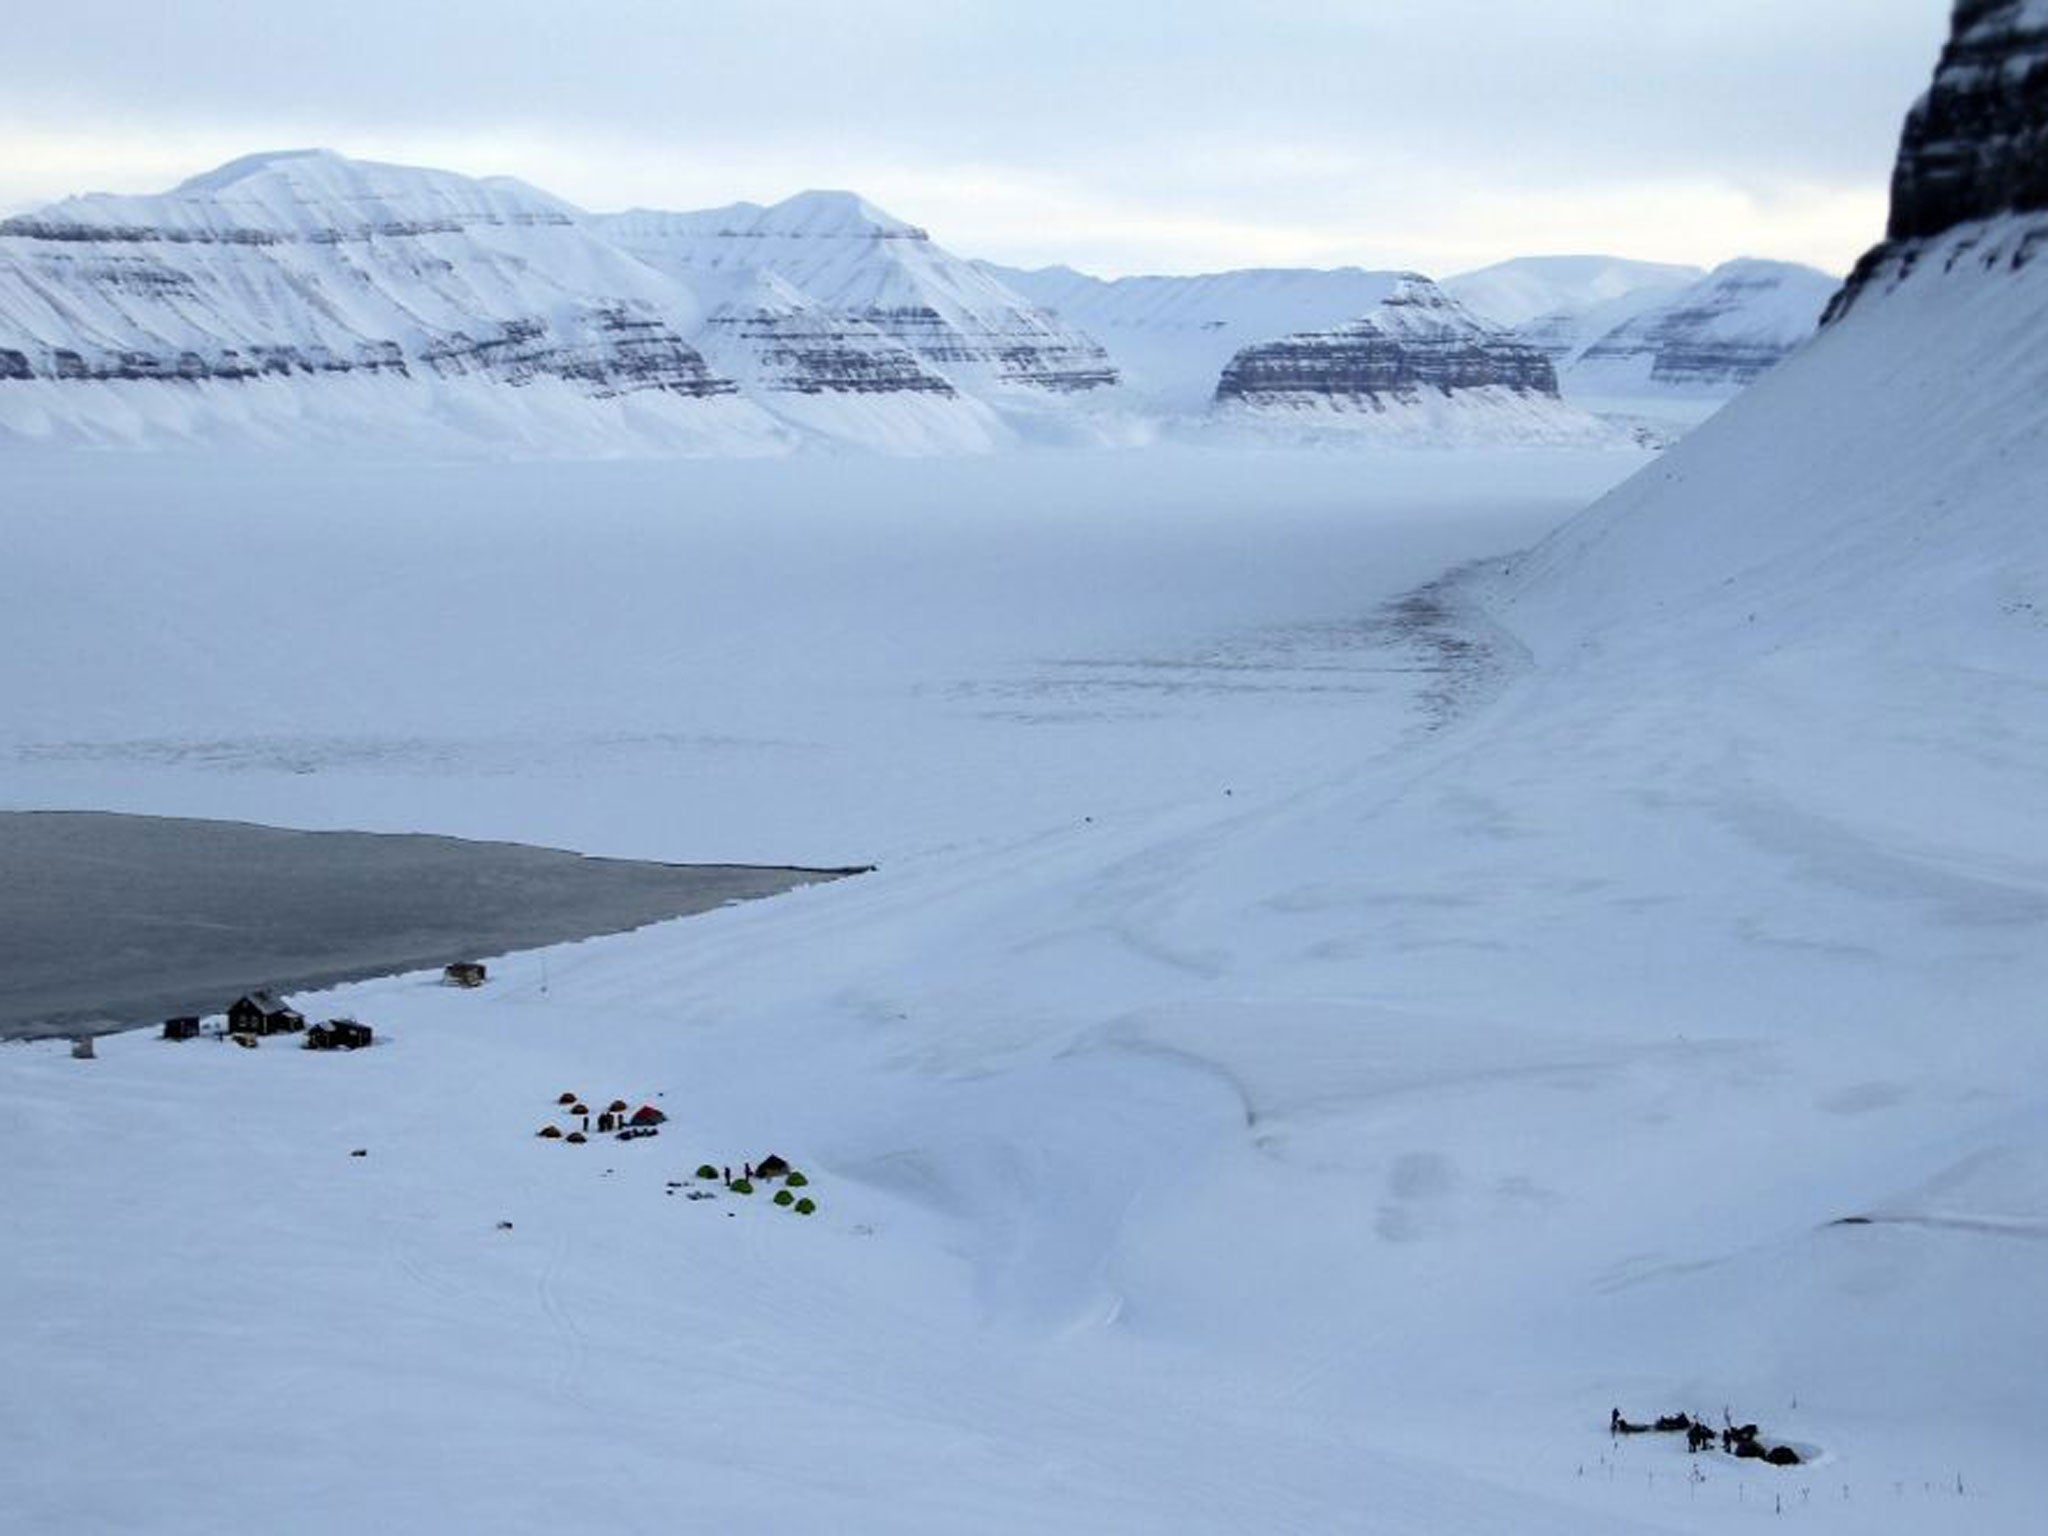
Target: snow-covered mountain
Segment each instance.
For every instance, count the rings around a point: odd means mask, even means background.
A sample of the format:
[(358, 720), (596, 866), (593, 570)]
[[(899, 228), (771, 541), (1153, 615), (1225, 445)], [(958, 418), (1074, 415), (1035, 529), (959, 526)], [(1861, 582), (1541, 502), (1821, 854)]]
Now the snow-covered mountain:
[[(1707, 277), (1705, 269), (1593, 256), (1520, 258), (1446, 280), (1443, 287), (1476, 314), (1541, 350), (1563, 371), (1596, 341), (1671, 301)], [(1572, 382), (1561, 372), (1560, 387), (1569, 393)]]
[(1840, 281), (1817, 268), (1744, 258), (1719, 266), (1702, 280), (1599, 335), (1565, 359), (1560, 373), (1574, 394), (1590, 398), (1625, 398), (1660, 391), (1728, 397), (1749, 385), (1810, 339)]
[(1659, 439), (1671, 439), (1711, 413), (1810, 338), (1838, 281), (1822, 271), (1793, 264), (1746, 259), (1730, 262), (1713, 271), (1595, 256), (1523, 258), (1449, 279), (1444, 286), (1476, 311), (1552, 358), (1564, 398)]
[(808, 192), (769, 207), (743, 203), (701, 212), (670, 214), (640, 210), (592, 219), (592, 226), (657, 269), (695, 283), (743, 274), (768, 274), (806, 295), (826, 313), (876, 334), (965, 387), (1058, 395), (1082, 393), (1115, 383), (1115, 370), (1094, 338), (1056, 321), (983, 269), (936, 246), (925, 231), (893, 217), (849, 192)]
[(808, 194), (772, 209), (592, 217), (519, 182), (355, 161), (322, 150), (248, 156), (158, 196), (73, 198), (0, 225), (0, 427), (18, 435), (152, 440), (166, 435), (445, 437), (540, 450), (782, 451), (816, 437), (900, 451), (989, 448), (1018, 439), (1004, 411), (1032, 425), (1055, 413), (1058, 399), (1114, 380), (1099, 347), (901, 223), (844, 194)]
[(1105, 280), (1063, 266), (1025, 271), (984, 264), (983, 270), (1100, 340), (1110, 355), (1127, 394), (1148, 407), (1177, 414), (1198, 414), (1210, 406), (1225, 366), (1242, 348), (1294, 333), (1326, 329), (1365, 314), (1392, 296), (1409, 274), (1360, 270), (1256, 269), (1190, 276), (1137, 276)]
[(1600, 425), (1560, 400), (1552, 363), (1533, 347), (1477, 320), (1429, 280), (1409, 274), (1369, 312), (1334, 327), (1290, 335), (1244, 348), (1228, 362), (1215, 389), (1218, 408), (1254, 417), (1306, 418), (1405, 432), (1421, 411), (1432, 435), (1456, 435), (1461, 431), (1539, 441), (1599, 441)]
[[(1504, 315), (1559, 298), (1599, 300), (1590, 311), (1539, 315), (1513, 340), (1415, 273), (1265, 270), (1101, 281), (1062, 267), (1021, 273), (953, 256), (921, 230), (846, 192), (807, 192), (772, 206), (592, 215), (512, 178), (479, 179), (308, 150), (247, 156), (156, 196), (78, 196), (0, 223), (0, 437), (61, 440), (323, 442), (533, 453), (782, 453), (819, 442), (898, 452), (985, 451), (1026, 442), (1092, 444), (1278, 424), (1293, 437), (1318, 413), (1333, 430), (1421, 441), (1596, 441), (1601, 430), (1570, 404), (1577, 370), (1597, 361), (1597, 389), (1722, 397), (1803, 325), (1791, 269), (1725, 270), (1669, 305), (1607, 328), (1615, 304), (1636, 304), (1673, 270), (1592, 259), (1468, 275)], [(1531, 345), (1561, 365), (1567, 402), (1527, 351)]]
[(570, 207), (520, 182), (350, 160), (323, 150), (248, 156), (157, 196), (78, 196), (0, 225), (0, 429), (19, 435), (148, 440), (183, 434), (273, 437), (428, 433), (587, 447), (645, 432), (685, 447), (760, 451), (781, 435), (772, 419), (709, 368), (688, 339), (704, 318), (697, 296), (590, 231)]
[(999, 413), (868, 319), (826, 306), (770, 271), (741, 269), (698, 279), (691, 284), (709, 304), (703, 325), (693, 338), (710, 365), (784, 422), (821, 437), (899, 453), (997, 448), (1013, 438)]
[(1532, 323), (1558, 316), (1584, 314), (1633, 301), (1635, 308), (1616, 314), (1613, 324), (1649, 305), (1679, 292), (1707, 275), (1700, 267), (1646, 262), (1601, 255), (1520, 257), (1444, 279), (1441, 287), (1475, 314), (1496, 325), (1527, 332)]
[(1143, 409), (1241, 431), (1269, 427), (1287, 435), (1362, 432), (1409, 441), (1599, 441), (1599, 426), (1557, 400), (1556, 380), (1548, 362), (1515, 339), (1474, 317), (1425, 276), (1397, 271), (1258, 269), (1192, 276), (1143, 276), (1104, 281), (1063, 267), (1022, 273), (990, 268), (1020, 290), (1102, 339), (1125, 382), (1122, 391)]
[(485, 376), (517, 384), (540, 376), (572, 381), (596, 394), (658, 389), (695, 397), (732, 393), (682, 338), (701, 318), (693, 297), (585, 231), (567, 206), (511, 179), (477, 181), (440, 172), (358, 162), (319, 151), (249, 157), (153, 197), (79, 196), (0, 225), (0, 330), (11, 377), (66, 380), (218, 380), (367, 373)]

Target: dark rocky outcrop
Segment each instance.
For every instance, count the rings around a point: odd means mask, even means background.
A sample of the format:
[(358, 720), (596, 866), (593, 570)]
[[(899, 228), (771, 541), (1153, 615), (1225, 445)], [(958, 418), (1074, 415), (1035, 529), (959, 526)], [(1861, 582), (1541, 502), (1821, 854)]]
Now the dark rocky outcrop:
[(1927, 238), (1967, 221), (2008, 213), (2048, 209), (2048, 6), (2037, 0), (1958, 0), (1951, 34), (1930, 89), (1908, 114), (1894, 176), (1888, 237), (1894, 241)]
[(1554, 364), (1540, 350), (1478, 322), (1425, 278), (1409, 279), (1371, 314), (1327, 330), (1293, 335), (1241, 349), (1224, 369), (1215, 394), (1218, 403), (1240, 402), (1260, 406), (1330, 403), (1375, 406), (1414, 399), (1431, 390), (1446, 394), (1490, 386), (1556, 398), (1557, 382)]
[[(1950, 35), (1929, 90), (1908, 112), (1893, 176), (1887, 240), (1864, 257), (1828, 311), (1826, 321), (1837, 319), (1872, 285), (1913, 270), (1924, 243), (1965, 223), (2012, 214), (2048, 212), (2048, 0), (1956, 0)], [(2001, 256), (2008, 260), (2030, 259), (2035, 247), (2025, 245)]]

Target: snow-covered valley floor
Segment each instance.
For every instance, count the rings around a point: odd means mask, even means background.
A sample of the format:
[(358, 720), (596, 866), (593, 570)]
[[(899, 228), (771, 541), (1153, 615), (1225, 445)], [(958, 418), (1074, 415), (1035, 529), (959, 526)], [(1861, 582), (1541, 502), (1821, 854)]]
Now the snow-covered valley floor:
[[(1817, 643), (1708, 674), (1656, 655), (1546, 667), (1442, 575), (1530, 544), (1640, 461), (1612, 453), (1271, 455), (1156, 452), (969, 461), (400, 468), (167, 458), (20, 458), (5, 465), (11, 555), (0, 571), (0, 809), (81, 807), (506, 838), (646, 859), (880, 865), (872, 876), (500, 963), (478, 993), (397, 977), (312, 1000), (376, 1023), (384, 1044), (353, 1056), (111, 1038), (90, 1063), (49, 1045), (0, 1048), (1, 1530), (182, 1533), (608, 1529), (629, 1532), (1573, 1532), (1651, 1530), (2032, 1531), (2047, 1500), (2047, 1044), (2032, 1025), (2048, 911), (2031, 824), (1998, 813), (2036, 801), (2042, 712), (1992, 654), (1925, 672)], [(1728, 1409), (1819, 1459), (1781, 1470), (1603, 1432), (1613, 1405), (1636, 1417)], [(692, 1202), (669, 1181), (774, 1151), (811, 1173), (815, 1217), (736, 1195)], [(661, 1137), (572, 1147), (535, 1139), (561, 1091), (661, 1104)]]

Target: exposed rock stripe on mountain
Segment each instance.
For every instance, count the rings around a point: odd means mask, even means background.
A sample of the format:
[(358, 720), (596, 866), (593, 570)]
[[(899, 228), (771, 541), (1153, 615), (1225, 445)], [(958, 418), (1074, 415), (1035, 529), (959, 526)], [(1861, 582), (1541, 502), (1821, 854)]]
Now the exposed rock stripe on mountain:
[(1755, 380), (1811, 337), (1837, 281), (1828, 274), (1795, 264), (1746, 259), (1725, 263), (1696, 284), (1600, 335), (1567, 361), (1565, 368), (1581, 393), (1596, 393), (1601, 385), (1622, 384), (1732, 394)]
[(512, 385), (552, 376), (598, 396), (653, 388), (695, 397), (733, 392), (684, 338), (701, 317), (695, 298), (584, 230), (567, 205), (511, 179), (474, 180), (441, 172), (351, 161), (324, 151), (249, 156), (153, 197), (85, 196), (0, 224), (0, 340), (15, 378), (226, 380), (353, 373), (484, 375)]
[(459, 442), (542, 452), (779, 452), (819, 437), (892, 451), (980, 451), (1019, 440), (1001, 413), (1014, 408), (1029, 429), (1048, 404), (1114, 379), (1098, 346), (886, 215), (842, 194), (812, 194), (754, 213), (747, 238), (728, 241), (732, 214), (593, 217), (520, 182), (349, 160), (325, 150), (247, 156), (158, 196), (79, 196), (0, 225), (0, 435), (105, 441), (227, 437), (282, 443), (322, 438)]
[(978, 266), (947, 253), (923, 230), (894, 218), (849, 192), (809, 192), (770, 207), (745, 203), (694, 213), (631, 212), (594, 219), (592, 226), (661, 271), (695, 282), (740, 272), (772, 274), (805, 294), (838, 322), (858, 326), (902, 348), (960, 385), (1080, 393), (1116, 383), (1116, 369), (1095, 339), (1056, 320)]
[(1838, 280), (1823, 271), (1793, 264), (1742, 258), (1710, 271), (1594, 256), (1524, 258), (1450, 279), (1444, 286), (1478, 313), (1545, 353), (1556, 365), (1562, 397), (1658, 440), (1668, 440), (1702, 419), (1810, 339)]
[(1193, 276), (1146, 276), (1104, 280), (1058, 267), (1029, 272), (988, 269), (1058, 314), (1082, 325), (1106, 344), (1125, 382), (1115, 394), (1139, 412), (1196, 425), (1200, 431), (1261, 434), (1285, 441), (1334, 436), (1412, 442), (1599, 442), (1613, 439), (1610, 430), (1558, 399), (1548, 364), (1526, 347), (1464, 311), (1425, 277), (1400, 271), (1257, 269)]
[(1370, 312), (1330, 329), (1294, 334), (1242, 349), (1228, 363), (1216, 387), (1217, 400), (1275, 407), (1334, 401), (1380, 409), (1432, 389), (1448, 396), (1462, 390), (1497, 387), (1554, 399), (1557, 395), (1556, 374), (1548, 359), (1535, 349), (1481, 323), (1425, 278), (1409, 275)]

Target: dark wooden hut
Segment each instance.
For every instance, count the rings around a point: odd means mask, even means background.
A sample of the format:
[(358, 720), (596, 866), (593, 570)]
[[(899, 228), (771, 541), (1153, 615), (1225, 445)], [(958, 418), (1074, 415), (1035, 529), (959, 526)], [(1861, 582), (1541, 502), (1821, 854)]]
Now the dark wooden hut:
[(307, 1033), (306, 1047), (310, 1049), (342, 1049), (351, 1050), (368, 1047), (373, 1043), (373, 1029), (355, 1020), (343, 1018), (330, 1020), (312, 1027)]
[(258, 1036), (296, 1032), (305, 1028), (305, 1018), (271, 991), (259, 990), (245, 995), (232, 1004), (226, 1012), (230, 1032)]
[(180, 1016), (164, 1020), (162, 1038), (168, 1040), (181, 1041), (196, 1038), (200, 1035), (200, 1018), (191, 1016)]
[(455, 962), (444, 967), (444, 980), (450, 984), (465, 987), (477, 987), (483, 985), (487, 979), (487, 969), (483, 962)]

